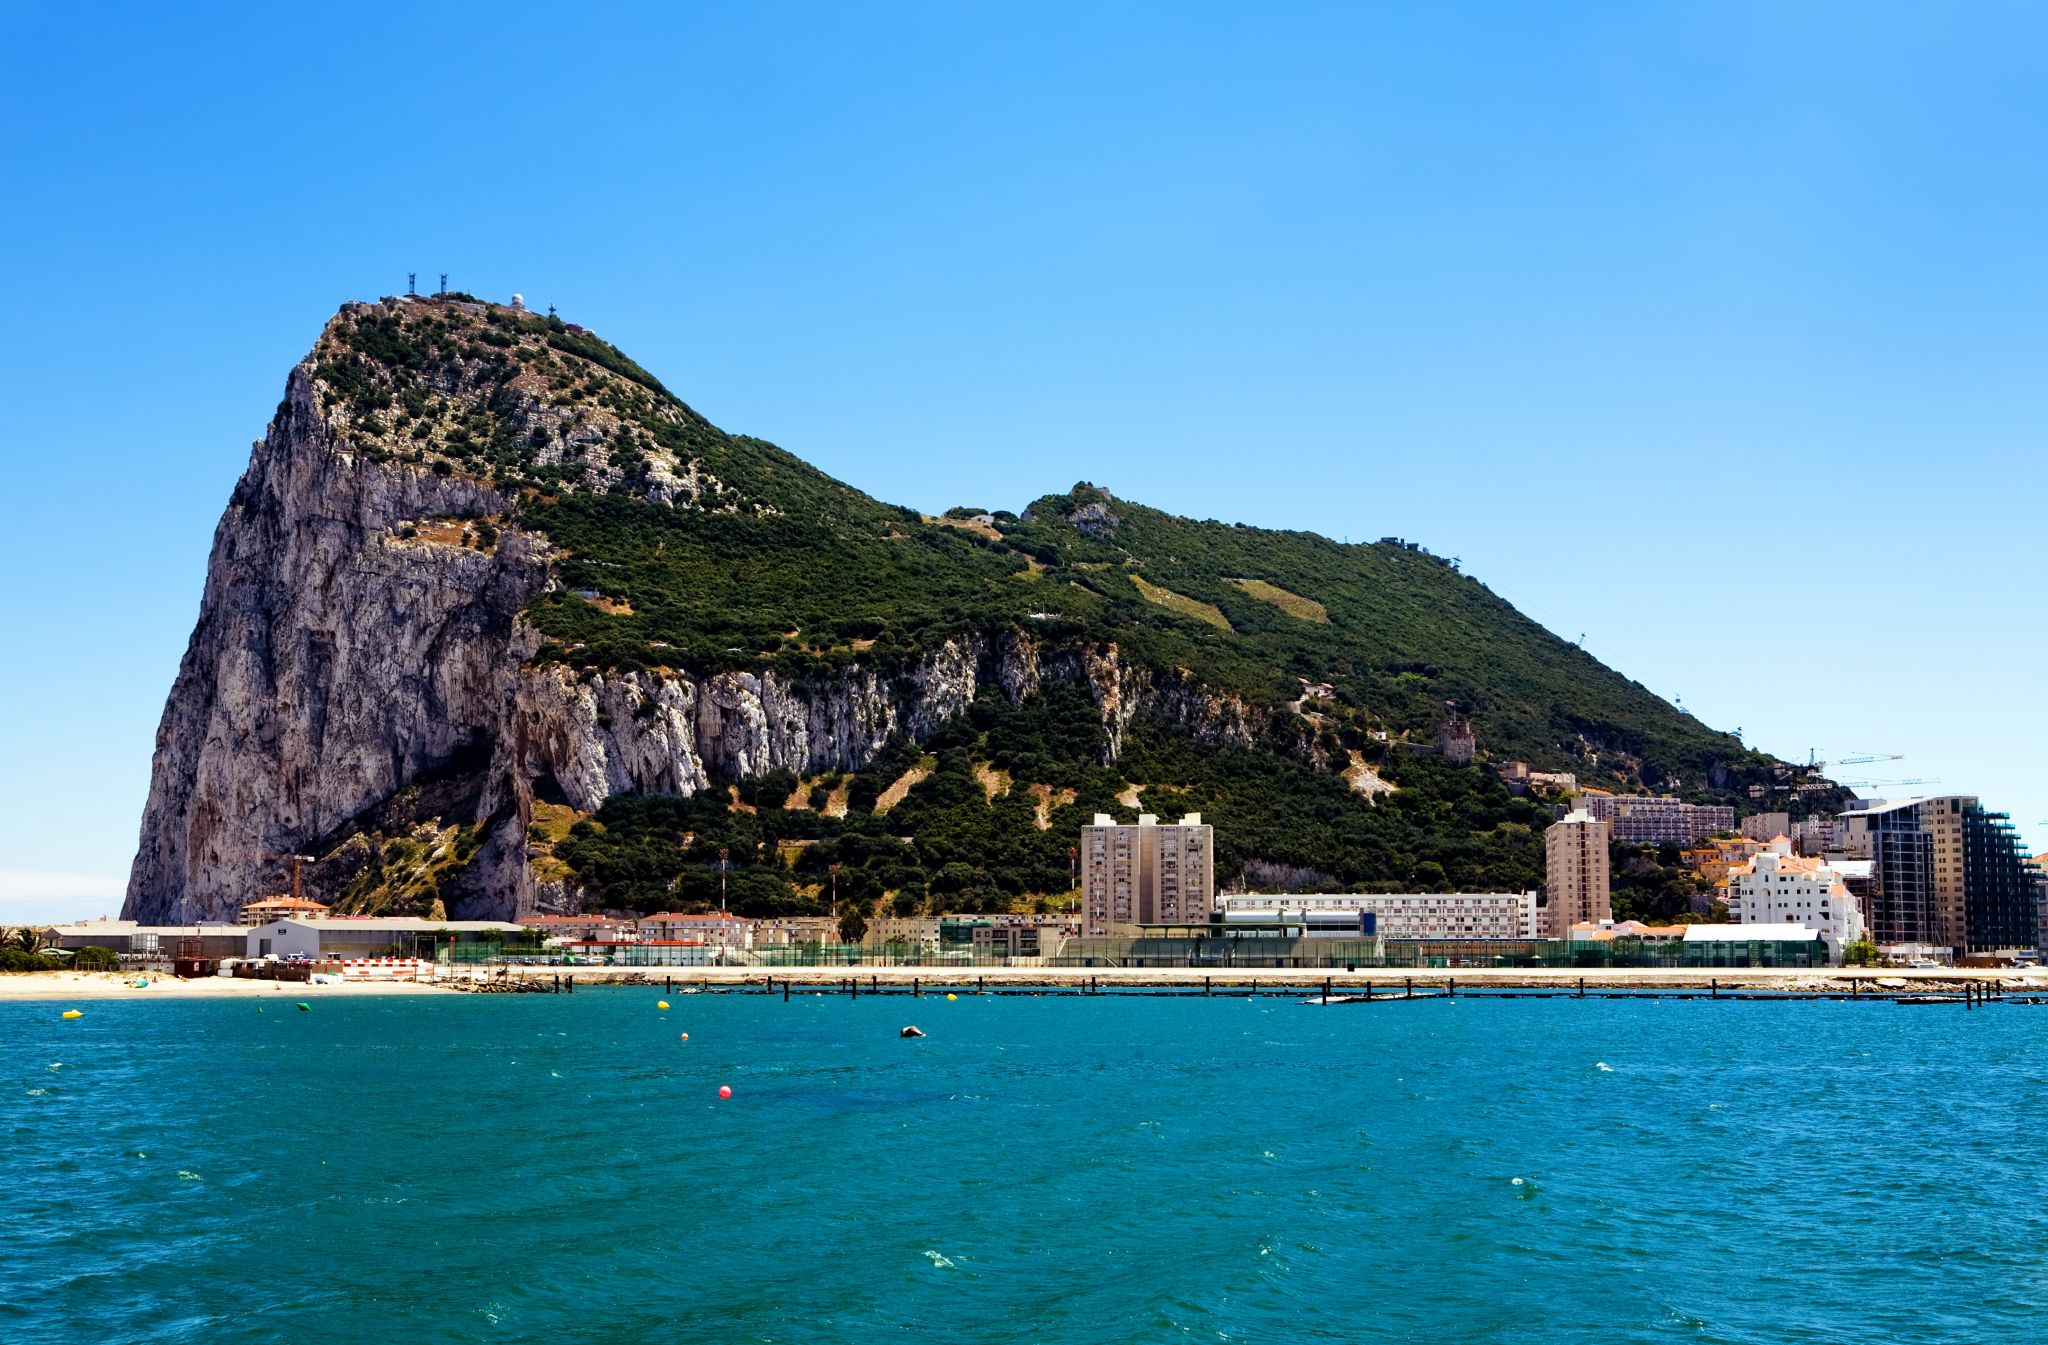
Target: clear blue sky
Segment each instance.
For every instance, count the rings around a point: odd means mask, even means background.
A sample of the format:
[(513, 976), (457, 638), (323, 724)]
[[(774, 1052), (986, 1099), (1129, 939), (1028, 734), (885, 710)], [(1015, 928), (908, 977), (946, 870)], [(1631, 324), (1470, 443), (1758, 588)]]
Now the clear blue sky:
[(1186, 514), (1425, 543), (1653, 689), (1776, 753), (1898, 750), (1909, 760), (1867, 769), (1977, 792), (2048, 846), (2042, 715), (2044, 430), (2048, 430), (2048, 18), (2035, 6), (1858, 4), (525, 6), (12, 7), (0, 24), (8, 320), (0, 330), (0, 443), (16, 581), (0, 590), (0, 918), (112, 910), (133, 849), (157, 717), (196, 612), (212, 528), (293, 364), (340, 301), (401, 291), (408, 269), (498, 299), (516, 291), (612, 338), (724, 427), (768, 437), (892, 502), (1013, 508), (1080, 479)]

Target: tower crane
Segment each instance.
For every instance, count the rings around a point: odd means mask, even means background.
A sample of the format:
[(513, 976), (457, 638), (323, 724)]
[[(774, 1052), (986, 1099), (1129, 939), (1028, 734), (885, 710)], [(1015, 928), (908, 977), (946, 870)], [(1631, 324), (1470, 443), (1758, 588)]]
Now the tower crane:
[(315, 861), (315, 856), (301, 854), (263, 854), (258, 857), (264, 861), (279, 862), (291, 862), (292, 884), (291, 895), (295, 901), (302, 900), (301, 881), (303, 864)]
[[(1762, 798), (1772, 795), (1822, 792), (1830, 786), (1819, 774), (1829, 767), (1870, 764), (1904, 759), (1904, 754), (1883, 752), (1854, 753), (1830, 760), (1819, 758), (1819, 748), (1810, 748), (1808, 763), (1787, 765), (1776, 768), (1772, 781), (1768, 784), (1750, 786), (1749, 793), (1752, 798)], [(1936, 783), (1930, 780), (1831, 782), (1845, 788), (1868, 787), (1878, 785)]]
[(1830, 760), (1818, 759), (1818, 748), (1810, 748), (1807, 769), (1811, 771), (1817, 771), (1829, 766), (1859, 765), (1904, 759), (1903, 754), (1887, 753), (1857, 753)]

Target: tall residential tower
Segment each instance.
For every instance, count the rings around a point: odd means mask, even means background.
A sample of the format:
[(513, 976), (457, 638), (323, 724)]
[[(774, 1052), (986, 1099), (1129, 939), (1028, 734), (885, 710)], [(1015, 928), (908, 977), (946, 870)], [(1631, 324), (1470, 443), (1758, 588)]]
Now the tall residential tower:
[(1545, 834), (1547, 869), (1546, 902), (1542, 915), (1544, 938), (1569, 939), (1572, 926), (1580, 922), (1597, 923), (1611, 919), (1609, 856), (1610, 824), (1580, 809), (1553, 823)]
[(1084, 934), (1091, 936), (1124, 933), (1141, 924), (1207, 922), (1213, 901), (1213, 829), (1196, 813), (1185, 816), (1180, 823), (1161, 825), (1154, 814), (1141, 815), (1136, 826), (1116, 824), (1109, 814), (1096, 814), (1094, 824), (1082, 829), (1080, 860), (1083, 897)]

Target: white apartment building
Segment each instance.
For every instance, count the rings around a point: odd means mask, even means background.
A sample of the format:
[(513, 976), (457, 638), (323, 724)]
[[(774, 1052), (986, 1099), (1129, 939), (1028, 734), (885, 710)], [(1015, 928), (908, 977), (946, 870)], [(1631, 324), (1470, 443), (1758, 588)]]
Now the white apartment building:
[(1093, 936), (1129, 933), (1142, 924), (1207, 922), (1213, 901), (1213, 829), (1194, 812), (1176, 824), (1161, 825), (1154, 814), (1141, 814), (1136, 825), (1118, 825), (1110, 815), (1097, 813), (1093, 825), (1082, 828), (1079, 856), (1082, 883), (1084, 934)]
[(1338, 895), (1234, 894), (1221, 897), (1218, 903), (1224, 922), (1283, 920), (1300, 922), (1310, 936), (1364, 938), (1362, 914), (1372, 913), (1377, 937), (1386, 940), (1417, 939), (1530, 939), (1540, 937), (1536, 892), (1515, 893), (1342, 894)]
[(1831, 960), (1841, 962), (1844, 946), (1865, 936), (1866, 926), (1858, 901), (1849, 891), (1840, 872), (1825, 861), (1795, 856), (1790, 841), (1781, 835), (1748, 863), (1729, 872), (1729, 903), (1732, 920), (1741, 925), (1801, 925), (1818, 932), (1826, 942)]
[(640, 942), (700, 942), (706, 945), (745, 949), (752, 947), (753, 920), (722, 912), (700, 913), (663, 912), (644, 917), (637, 922), (637, 937)]
[(809, 944), (836, 944), (840, 942), (838, 918), (828, 915), (807, 915), (762, 918), (755, 921), (753, 936), (755, 946), (783, 946)]
[(898, 947), (908, 954), (924, 954), (937, 951), (939, 939), (940, 922), (939, 917), (887, 915), (870, 920), (862, 940), (864, 946), (872, 948)]

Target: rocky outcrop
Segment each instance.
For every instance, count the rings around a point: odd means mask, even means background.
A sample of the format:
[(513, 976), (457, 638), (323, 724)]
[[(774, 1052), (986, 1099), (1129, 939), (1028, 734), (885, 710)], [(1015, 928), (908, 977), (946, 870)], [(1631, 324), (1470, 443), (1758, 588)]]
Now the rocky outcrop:
[(589, 812), (618, 792), (681, 794), (782, 769), (800, 774), (861, 768), (895, 737), (922, 738), (992, 685), (1016, 700), (1050, 678), (1085, 685), (1101, 708), (1113, 757), (1134, 717), (1150, 714), (1217, 743), (1251, 744), (1267, 712), (1206, 692), (1187, 675), (1160, 675), (1126, 665), (1114, 645), (1048, 652), (1018, 631), (952, 639), (906, 670), (854, 669), (807, 683), (766, 673), (602, 672), (528, 663), (540, 642), (519, 613), (553, 583), (547, 540), (502, 525), (487, 546), (461, 520), (507, 516), (515, 503), (471, 479), (354, 451), (344, 413), (330, 408), (310, 362), (299, 367), (216, 532), (200, 616), (164, 712), (124, 914), (153, 923), (235, 918), (242, 904), (281, 889), (293, 854), (314, 856), (308, 881), (334, 889), (371, 858), (365, 839), (431, 823), (485, 830), (459, 878), (435, 894), (452, 918), (509, 918), (571, 894), (536, 890), (526, 866), (525, 832), (536, 788)]
[[(508, 502), (474, 481), (421, 468), (361, 461), (329, 422), (308, 364), (292, 373), (284, 402), (236, 488), (215, 535), (201, 611), (158, 731), (151, 785), (124, 910), (130, 917), (163, 923), (234, 917), (242, 903), (280, 887), (280, 857), (303, 852), (409, 785), (488, 743), (519, 678), (518, 660), (510, 657), (519, 612), (547, 582), (547, 549), (541, 541), (507, 530), (490, 550), (397, 537), (409, 521), (502, 513)], [(507, 810), (509, 794), (502, 779), (476, 803), (488, 815)]]

